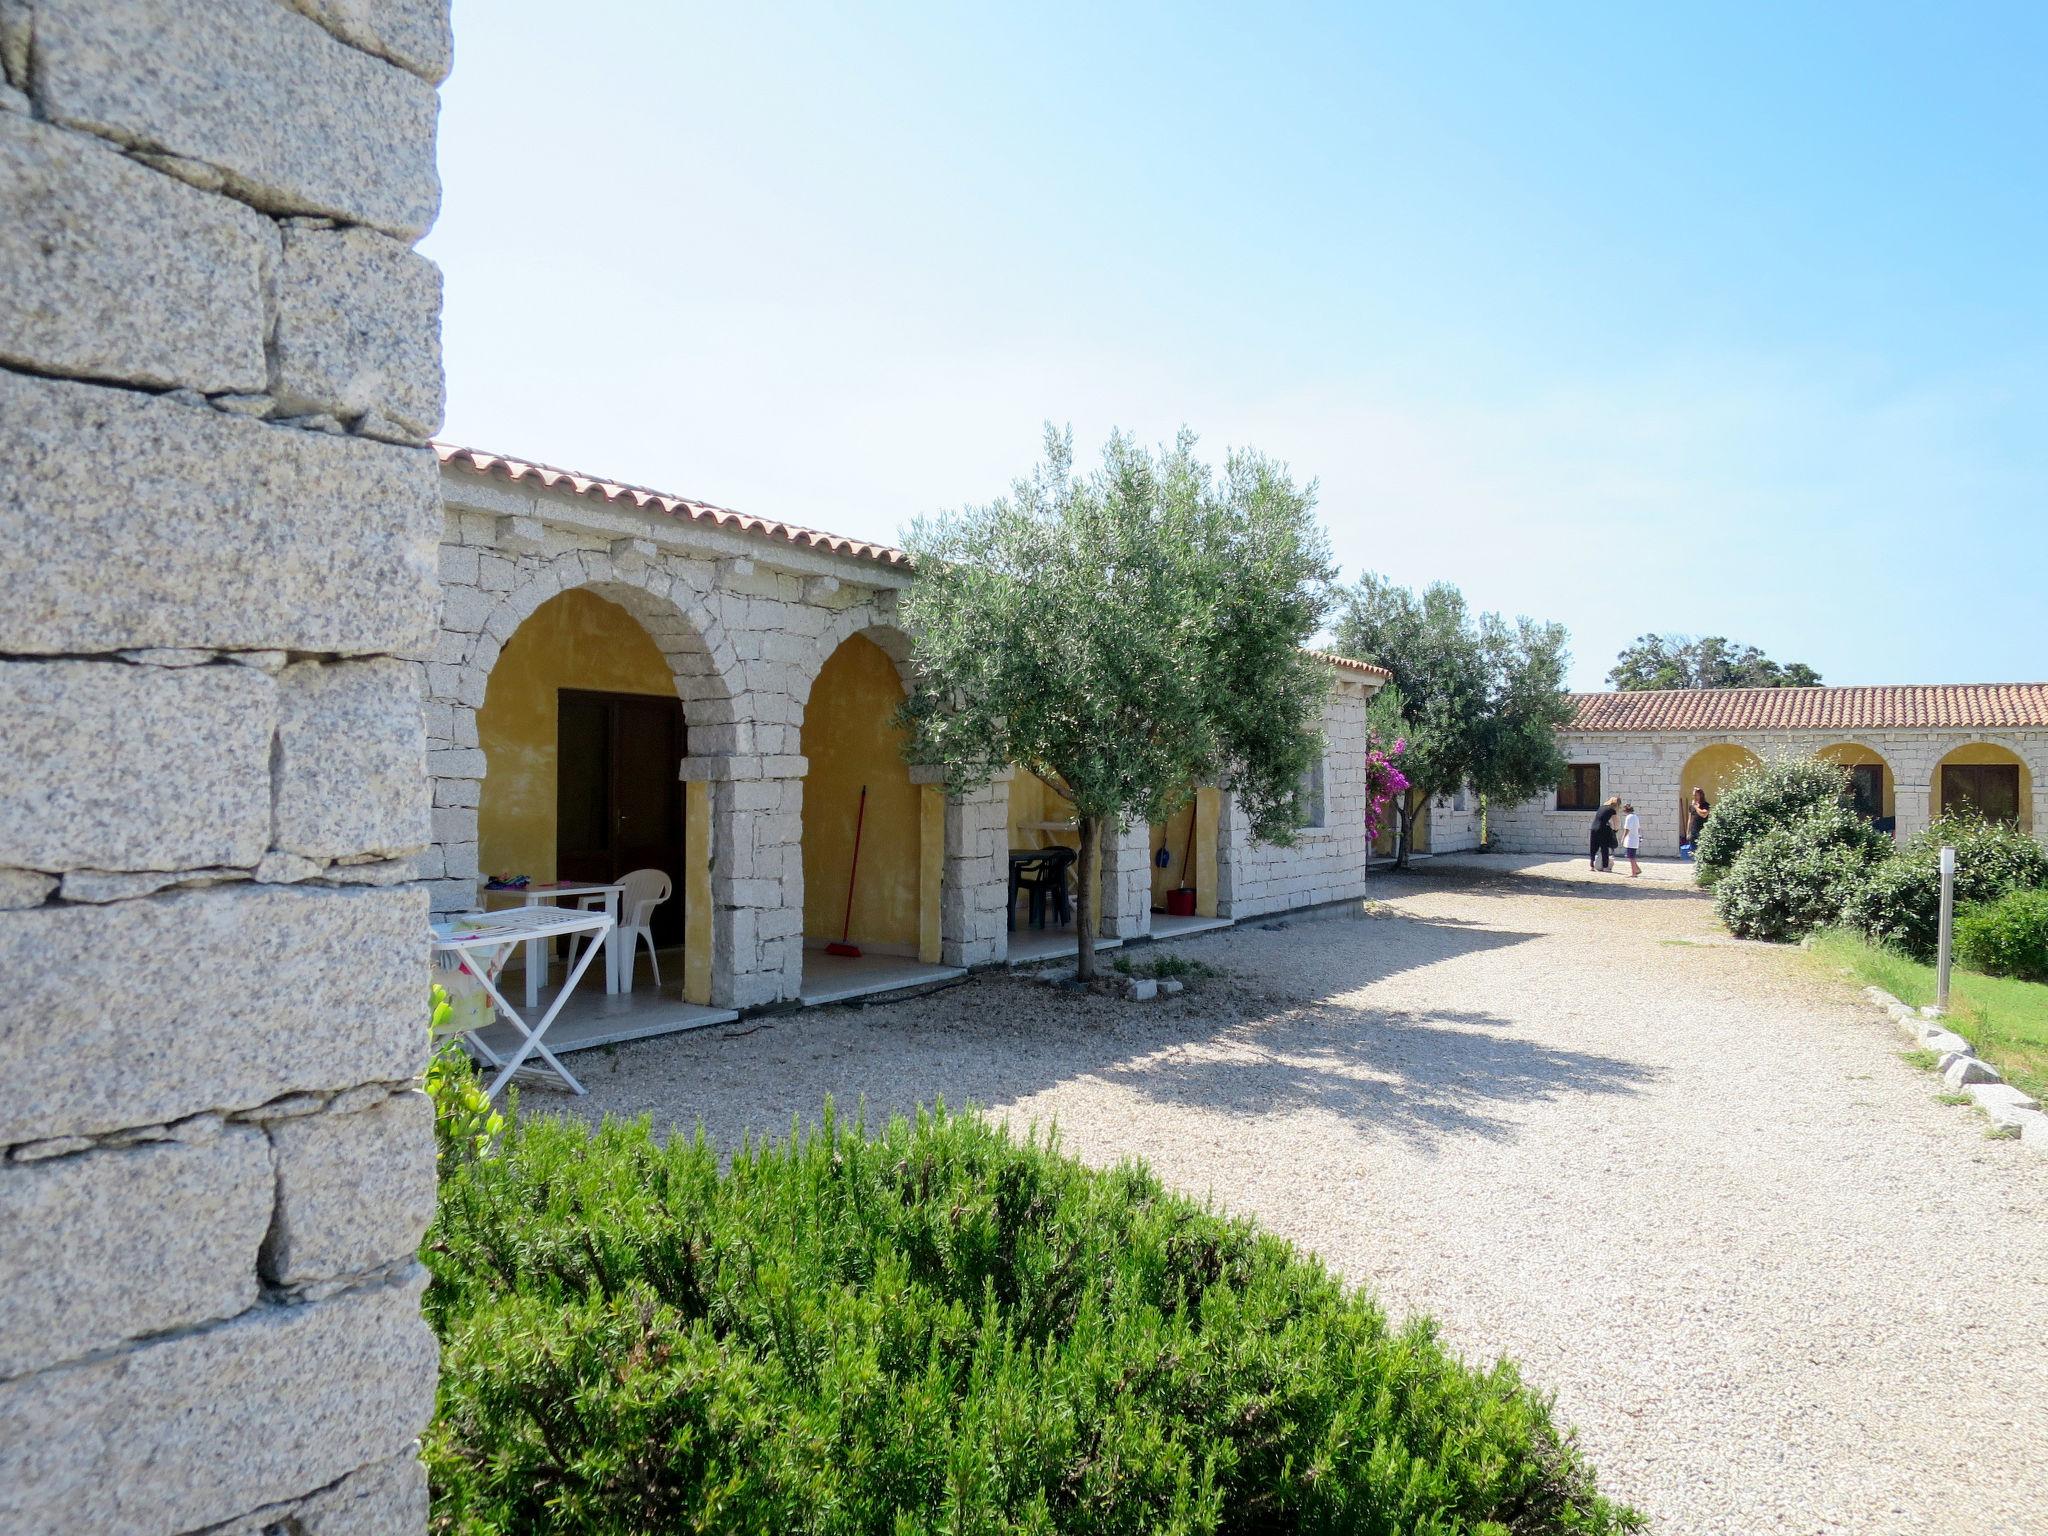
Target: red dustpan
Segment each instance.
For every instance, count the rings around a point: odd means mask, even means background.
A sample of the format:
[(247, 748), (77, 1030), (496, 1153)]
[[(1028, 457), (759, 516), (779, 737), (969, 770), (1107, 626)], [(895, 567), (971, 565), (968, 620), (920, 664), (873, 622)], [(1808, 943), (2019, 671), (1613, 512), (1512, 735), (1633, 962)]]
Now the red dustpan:
[(848, 891), (841, 939), (827, 944), (825, 953), (836, 956), (859, 957), (862, 952), (858, 946), (849, 942), (851, 913), (864, 821), (866, 786), (862, 786), (857, 810), (856, 833), (849, 876)]

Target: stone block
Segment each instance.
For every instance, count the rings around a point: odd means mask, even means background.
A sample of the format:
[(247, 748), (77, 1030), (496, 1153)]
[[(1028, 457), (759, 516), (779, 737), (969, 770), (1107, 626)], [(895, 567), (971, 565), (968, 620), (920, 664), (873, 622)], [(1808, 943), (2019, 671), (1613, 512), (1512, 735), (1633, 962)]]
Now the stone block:
[(271, 1154), (261, 1131), (235, 1126), (204, 1146), (162, 1141), (119, 1150), (98, 1150), (0, 1169), (0, 1296), (0, 1378), (12, 1377), (151, 1334), (231, 1317), (256, 1302), (255, 1259), (272, 1212)]
[(478, 810), (469, 807), (449, 806), (434, 808), (430, 813), (432, 841), (445, 846), (465, 842), (475, 842), (478, 837)]
[(219, 170), (236, 197), (271, 213), (321, 215), (372, 226), (409, 241), (431, 225), (440, 199), (434, 157), (437, 93), (427, 81), (342, 42), (312, 20), (270, 0), (37, 0), (34, 93), (45, 116), (58, 123), (100, 133), (125, 145), (182, 156)]
[(240, 1518), (208, 1529), (204, 1536), (341, 1536), (417, 1536), (427, 1525), (430, 1501), (424, 1465), (413, 1454), (403, 1454), (364, 1468), (299, 1501), (268, 1505)]
[(58, 883), (55, 877), (36, 871), (11, 868), (0, 868), (0, 910), (16, 910), (40, 906)]
[(332, 1484), (368, 1465), (405, 1456), (431, 1413), (439, 1350), (418, 1309), (425, 1277), (415, 1266), (403, 1279), (297, 1307), (259, 1306), (220, 1326), (150, 1342), (79, 1366), (0, 1383), (0, 1529), (25, 1532), (90, 1531), (99, 1536), (152, 1536), (213, 1525)]
[(278, 238), (270, 221), (236, 202), (199, 191), (86, 139), (13, 114), (0, 114), (0, 272), (0, 361), (55, 373), (206, 392), (261, 391), (264, 387), (265, 275), (277, 260)]
[[(443, 595), (442, 622), (445, 629), (465, 637), (480, 633), (492, 617), (495, 603), (491, 596), (473, 587), (455, 586), (444, 589)], [(457, 658), (466, 650), (468, 642), (463, 640), (456, 643), (462, 648)]]
[(276, 1122), (268, 1128), (276, 1159), (277, 1204), (261, 1256), (263, 1277), (275, 1285), (293, 1285), (372, 1270), (415, 1253), (435, 1208), (436, 1172), (432, 1105), (423, 1093), (408, 1090), (355, 1113), (325, 1113)]
[(230, 665), (175, 669), (88, 661), (0, 662), (0, 779), (0, 864), (38, 869), (174, 870), (202, 866), (254, 866), (269, 844), (270, 746), (276, 707), (276, 683), (255, 669)]
[(2019, 1135), (2023, 1127), (2023, 1113), (2039, 1110), (2038, 1102), (2018, 1088), (2000, 1082), (1971, 1084), (1963, 1089), (1991, 1119), (1994, 1129), (2009, 1135)]
[(357, 653), (412, 650), (429, 644), (435, 631), (439, 483), (433, 453), (283, 427), (133, 392), (0, 372), (0, 536), (11, 557), (0, 565), (0, 651), (26, 655), (180, 646)]
[(441, 279), (438, 267), (403, 243), (365, 228), (286, 228), (276, 291), (277, 317), (269, 387), (281, 415), (330, 414), (347, 421), (372, 413), (422, 441), (440, 426), (443, 409), (443, 379), (440, 346)]
[(0, 1144), (165, 1122), (206, 1110), (251, 1108), (287, 1093), (409, 1079), (425, 1067), (426, 900), (418, 889), (229, 885), (96, 906), (51, 906), (0, 915), (0, 1058), (7, 1062), (11, 1091), (0, 1103)]
[(1954, 1055), (1968, 1056), (1974, 1054), (1974, 1049), (1970, 1042), (1957, 1034), (1935, 1025), (1923, 1023), (1918, 1029), (1918, 1037), (1922, 1046), (1939, 1056)]
[(399, 65), (432, 84), (439, 84), (448, 74), (453, 60), (448, 0), (286, 0), (346, 43)]
[(1941, 1058), (1940, 1067), (1947, 1088), (1955, 1092), (1971, 1084), (2003, 1082), (2002, 1075), (1989, 1064), (1970, 1054), (1950, 1052)]
[(286, 668), (278, 680), (278, 723), (275, 771), (275, 847), (312, 858), (337, 858), (367, 854), (390, 858), (415, 851), (429, 842), (431, 792), (417, 686), (409, 664), (386, 658), (323, 663), (296, 663)]

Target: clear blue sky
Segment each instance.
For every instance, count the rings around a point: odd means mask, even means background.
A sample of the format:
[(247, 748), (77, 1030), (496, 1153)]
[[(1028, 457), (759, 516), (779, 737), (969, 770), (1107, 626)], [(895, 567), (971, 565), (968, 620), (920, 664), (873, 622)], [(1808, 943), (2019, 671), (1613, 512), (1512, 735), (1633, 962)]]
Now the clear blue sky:
[(1086, 456), (1113, 425), (1161, 440), (1186, 421), (1214, 455), (1250, 443), (1321, 481), (1321, 511), (1346, 571), (1458, 582), (1476, 605), (1564, 621), (1573, 636), (1575, 686), (1597, 687), (1617, 648), (1646, 629), (1723, 633), (1851, 684), (2048, 678), (2048, 92), (2048, 6), (1764, 6), (760, 6), (457, 0), (457, 61), (442, 115), (443, 217), (424, 247), (446, 270), (447, 437), (857, 535), (889, 539), (916, 513), (992, 498), (1036, 458), (1042, 421), (1072, 422)]

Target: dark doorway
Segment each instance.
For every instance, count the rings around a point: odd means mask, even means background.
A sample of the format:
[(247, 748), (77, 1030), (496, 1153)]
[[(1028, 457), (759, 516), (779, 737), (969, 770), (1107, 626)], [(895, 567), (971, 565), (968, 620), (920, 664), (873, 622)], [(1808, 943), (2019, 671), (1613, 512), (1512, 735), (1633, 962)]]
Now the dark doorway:
[(675, 894), (654, 912), (652, 923), (657, 946), (681, 944), (683, 931), (683, 807), (679, 771), (686, 744), (681, 703), (675, 698), (563, 689), (558, 693), (557, 875), (563, 881), (614, 881), (632, 870), (654, 867), (670, 874)]
[(2010, 764), (1948, 764), (1941, 767), (1941, 813), (1946, 816), (1970, 808), (1985, 819), (2017, 823), (2019, 816), (2019, 783), (2017, 766)]
[(1878, 764), (1856, 764), (1850, 766), (1852, 804), (1855, 811), (1867, 819), (1876, 820), (1884, 815), (1884, 768)]

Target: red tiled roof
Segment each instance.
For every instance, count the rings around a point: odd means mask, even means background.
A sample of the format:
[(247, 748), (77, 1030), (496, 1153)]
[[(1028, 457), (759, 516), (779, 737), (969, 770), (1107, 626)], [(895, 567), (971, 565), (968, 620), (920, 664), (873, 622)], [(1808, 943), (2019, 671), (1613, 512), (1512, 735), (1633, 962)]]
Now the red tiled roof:
[(1389, 670), (1367, 662), (1325, 651), (1310, 649), (1308, 654), (1327, 663), (1343, 669), (1365, 673), (1389, 682), (1393, 675)]
[(548, 488), (564, 488), (576, 495), (615, 503), (627, 500), (640, 509), (655, 509), (666, 515), (764, 537), (833, 554), (865, 559), (897, 568), (909, 564), (907, 552), (890, 546), (857, 540), (796, 525), (755, 517), (711, 504), (533, 462), (436, 441), (434, 447), (439, 461), (484, 476), (497, 476), (515, 483), (533, 479)]
[(1902, 728), (1983, 728), (2048, 726), (2048, 683), (1855, 687), (1706, 689), (1571, 694), (1574, 713), (1567, 729), (1580, 732), (1819, 730), (1851, 731)]

